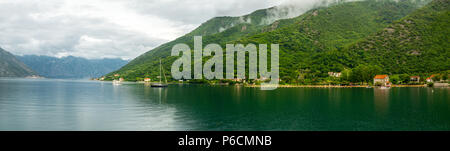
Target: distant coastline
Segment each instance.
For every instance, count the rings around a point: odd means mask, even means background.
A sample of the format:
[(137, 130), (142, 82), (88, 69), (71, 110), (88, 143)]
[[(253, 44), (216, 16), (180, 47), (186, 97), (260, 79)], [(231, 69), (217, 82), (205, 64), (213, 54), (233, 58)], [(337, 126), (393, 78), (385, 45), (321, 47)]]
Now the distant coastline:
[[(362, 88), (375, 87), (377, 86), (361, 85), (294, 85), (286, 84), (284, 85), (280, 84), (279, 86), (278, 84), (278, 88)], [(202, 84), (196, 83), (183, 83), (173, 82), (169, 82), (169, 84), (197, 84), (202, 85), (221, 86), (241, 86), (255, 88), (261, 87), (261, 85), (247, 84), (241, 84), (243, 83), (237, 84), (229, 84), (223, 83), (225, 84), (217, 83), (213, 84), (207, 83), (200, 83)], [(390, 87), (429, 87), (425, 84), (420, 84), (418, 85), (393, 85)], [(148, 82), (138, 81), (136, 82), (130, 82), (132, 83), (147, 84), (156, 83), (154, 82)], [(102, 80), (93, 79), (92, 80), (96, 81), (100, 81)]]
[[(278, 88), (365, 88), (369, 87), (369, 85), (365, 85), (349, 86), (330, 85), (279, 85)], [(427, 85), (394, 85), (391, 87), (427, 87)], [(244, 85), (247, 87), (260, 87), (260, 85)]]
[(27, 76), (24, 78), (29, 79), (44, 79), (46, 78), (38, 75), (30, 75), (32, 76)]

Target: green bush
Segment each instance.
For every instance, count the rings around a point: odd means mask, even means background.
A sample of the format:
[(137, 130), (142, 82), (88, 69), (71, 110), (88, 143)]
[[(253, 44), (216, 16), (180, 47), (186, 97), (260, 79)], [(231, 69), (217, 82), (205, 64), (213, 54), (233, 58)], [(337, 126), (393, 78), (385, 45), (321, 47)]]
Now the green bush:
[(383, 84), (379, 82), (377, 82), (376, 81), (375, 86), (382, 86)]

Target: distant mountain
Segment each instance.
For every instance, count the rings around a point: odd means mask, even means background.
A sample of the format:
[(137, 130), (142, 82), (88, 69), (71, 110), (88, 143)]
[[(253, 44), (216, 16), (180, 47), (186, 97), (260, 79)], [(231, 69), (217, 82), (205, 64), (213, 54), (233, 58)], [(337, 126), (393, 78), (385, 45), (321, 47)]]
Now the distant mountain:
[(18, 59), (22, 61), (32, 69), (41, 75), (47, 78), (77, 79), (88, 78), (92, 78), (99, 77), (105, 74), (116, 70), (129, 62), (121, 59), (88, 59), (77, 57), (70, 56), (66, 57), (60, 58), (46, 56), (26, 55), (23, 56), (17, 56)]
[(175, 44), (182, 43), (186, 43), (193, 49), (193, 36), (203, 35), (203, 44), (216, 43), (221, 44), (223, 48), (226, 43), (280, 44), (280, 77), (288, 79), (292, 79), (298, 77), (301, 70), (307, 70), (315, 75), (311, 77), (327, 77), (329, 71), (335, 71), (339, 72), (346, 68), (354, 68), (359, 58), (351, 58), (348, 56), (342, 56), (342, 50), (352, 44), (378, 32), (413, 12), (425, 4), (419, 0), (365, 0), (367, 1), (345, 2), (340, 2), (332, 4), (326, 7), (316, 7), (299, 16), (293, 18), (277, 20), (273, 22), (265, 22), (266, 18), (270, 18), (270, 12), (277, 8), (262, 9), (248, 15), (237, 17), (217, 17), (210, 20), (203, 24), (192, 32), (173, 41), (162, 45), (140, 56), (119, 70), (107, 75), (110, 76), (117, 73), (126, 79), (132, 81), (139, 77), (143, 77), (147, 75), (156, 76), (159, 71), (159, 58), (162, 58), (163, 67), (166, 71), (170, 71), (170, 65), (179, 57), (174, 57), (170, 56), (171, 49)]
[(1, 48), (0, 49), (0, 77), (24, 77), (34, 75), (36, 73), (29, 68), (22, 62), (17, 59), (16, 58), (15, 56)]

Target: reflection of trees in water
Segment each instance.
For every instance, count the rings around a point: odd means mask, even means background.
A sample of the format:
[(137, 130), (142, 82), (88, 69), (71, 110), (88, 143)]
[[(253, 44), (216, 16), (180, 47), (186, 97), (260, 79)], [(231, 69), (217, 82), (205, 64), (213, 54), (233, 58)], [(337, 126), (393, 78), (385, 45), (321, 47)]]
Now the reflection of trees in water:
[[(259, 95), (259, 93), (267, 93), (254, 88), (250, 88), (230, 86), (217, 86), (195, 85), (172, 85), (167, 88), (160, 89), (142, 86), (141, 88), (136, 88), (130, 92), (137, 96), (141, 95), (140, 97), (141, 103), (146, 103), (150, 106), (158, 105), (163, 106), (172, 107), (176, 109), (175, 116), (178, 121), (180, 127), (186, 128), (189, 130), (211, 130), (236, 129), (238, 126), (244, 128), (249, 125), (247, 122), (252, 122), (249, 120), (240, 121), (243, 119), (253, 119), (254, 116), (258, 117), (255, 112), (260, 106), (258, 104), (260, 97), (264, 97), (266, 95)], [(157, 104), (161, 100), (162, 104)]]
[[(375, 88), (375, 89), (358, 88), (344, 89), (320, 89), (314, 88), (278, 89), (274, 91), (262, 91), (257, 88), (250, 88), (230, 86), (181, 85), (172, 85), (167, 88), (152, 88), (143, 84), (139, 85), (131, 86), (127, 90), (131, 99), (143, 105), (148, 110), (155, 110), (160, 109), (160, 112), (148, 112), (153, 113), (157, 116), (164, 113), (164, 109), (174, 111), (166, 114), (172, 114), (167, 117), (172, 119), (175, 126), (170, 126), (188, 130), (258, 130), (281, 129), (330, 129), (338, 127), (345, 129), (356, 120), (362, 121), (369, 125), (373, 122), (383, 122), (389, 119), (388, 115), (391, 107), (394, 112), (395, 103), (391, 104), (390, 100), (399, 100), (404, 95), (398, 96), (395, 88), (388, 90)], [(330, 126), (324, 126), (324, 121), (328, 121)], [(350, 123), (340, 122), (338, 121), (350, 121)]]
[(167, 88), (152, 88), (143, 84), (124, 84), (117, 87), (121, 96), (122, 101), (126, 101), (128, 103), (124, 103), (126, 112), (131, 112), (129, 121), (135, 124), (134, 127), (140, 127), (145, 130), (184, 130), (181, 128), (190, 127), (178, 119), (177, 112), (177, 108), (166, 104), (168, 96), (168, 92)]
[[(425, 90), (428, 88), (419, 88), (414, 87), (410, 88), (401, 88), (405, 91), (401, 91), (404, 93), (407, 93), (403, 95), (402, 94), (403, 100), (408, 100), (409, 103), (413, 109), (425, 109), (422, 107), (426, 107), (426, 102), (428, 102), (427, 97), (432, 97), (432, 95), (425, 95), (423, 94), (423, 90)], [(429, 100), (432, 101), (433, 99)]]
[[(147, 110), (148, 114), (150, 120), (165, 118), (170, 119), (160, 122), (174, 124), (167, 127), (190, 130), (266, 130), (279, 129), (284, 130), (288, 129), (305, 130), (325, 130), (334, 128), (347, 130), (353, 128), (355, 121), (361, 121), (361, 128), (373, 128), (380, 129), (396, 126), (388, 124), (400, 125), (405, 123), (396, 123), (396, 117), (416, 119), (421, 115), (426, 116), (427, 107), (437, 112), (442, 116), (449, 111), (435, 110), (448, 105), (448, 89), (442, 90), (427, 88), (402, 88), (382, 89), (376, 88), (372, 89), (360, 88), (319, 89), (315, 88), (280, 88), (274, 91), (262, 91), (257, 88), (250, 88), (230, 86), (180, 85), (172, 85), (168, 88), (160, 89), (142, 85), (124, 85), (120, 97), (129, 99), (141, 105), (141, 110)], [(411, 107), (422, 113), (410, 117), (403, 115)], [(415, 107), (417, 103), (428, 103), (428, 106)]]
[(325, 88), (328, 93), (327, 92), (328, 99), (328, 103), (333, 106), (335, 106), (332, 108), (337, 109), (339, 109), (341, 105), (339, 104), (344, 103), (341, 101), (347, 101), (342, 99), (344, 94), (343, 93), (341, 88)]
[(168, 88), (158, 88), (152, 87), (149, 85), (145, 84), (144, 87), (144, 93), (143, 97), (145, 98), (148, 97), (148, 99), (154, 102), (156, 102), (160, 104), (163, 104), (167, 102), (168, 90)]
[(136, 84), (132, 86), (128, 89), (130, 94), (133, 94), (129, 97), (134, 97), (135, 99), (133, 100), (137, 100), (144, 105), (165, 104), (163, 103), (167, 102), (168, 94), (168, 88), (157, 88), (151, 87), (151, 84), (149, 83), (145, 83), (143, 84)]
[(389, 106), (389, 97), (390, 89), (386, 89), (374, 88), (374, 103), (375, 111), (378, 115), (382, 116), (387, 114)]
[(428, 95), (421, 95), (426, 97), (427, 103), (428, 107), (433, 108), (434, 106), (445, 105), (447, 105), (449, 109), (450, 107), (450, 99), (448, 99), (448, 97), (450, 94), (450, 88), (446, 87), (435, 87), (431, 88), (427, 88), (426, 90), (426, 94)]
[[(134, 88), (129, 90), (129, 93), (133, 95), (137, 101), (149, 110), (154, 109), (162, 110), (169, 109), (173, 109), (174, 113), (173, 118), (176, 122), (177, 125), (169, 125), (172, 127), (176, 127), (183, 130), (202, 130), (211, 129), (210, 125), (215, 124), (210, 121), (216, 117), (214, 116), (221, 117), (216, 114), (226, 114), (227, 105), (231, 99), (227, 99), (227, 102), (222, 100), (228, 98), (232, 95), (243, 93), (234, 89), (230, 89), (225, 87), (214, 87), (202, 85), (192, 85), (188, 84), (182, 85), (171, 85), (166, 88), (156, 88), (143, 84), (134, 86)], [(154, 114), (158, 115), (159, 113)]]
[[(234, 95), (233, 96), (237, 97), (237, 98), (241, 97), (242, 90), (243, 88), (242, 87), (244, 86), (235, 86), (234, 90), (233, 88), (234, 92), (233, 90), (234, 94), (233, 92)], [(240, 99), (236, 99), (238, 100)]]
[[(427, 88), (427, 92), (426, 90), (427, 94), (427, 98), (428, 102), (429, 105), (433, 103), (434, 97), (433, 97), (437, 89), (438, 90), (440, 89), (432, 88)], [(450, 92), (449, 90), (448, 92)]]

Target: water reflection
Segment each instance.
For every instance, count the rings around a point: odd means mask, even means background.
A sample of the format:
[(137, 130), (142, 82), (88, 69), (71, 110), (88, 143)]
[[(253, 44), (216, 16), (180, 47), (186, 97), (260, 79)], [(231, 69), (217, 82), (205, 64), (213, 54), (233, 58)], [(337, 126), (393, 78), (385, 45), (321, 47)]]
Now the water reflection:
[(136, 121), (136, 118), (130, 118), (133, 124), (142, 126), (142, 130), (186, 130), (190, 128), (190, 124), (184, 122), (188, 122), (191, 120), (186, 120), (180, 117), (178, 109), (174, 106), (167, 104), (169, 88), (154, 88), (144, 84), (133, 84), (129, 86), (124, 93), (128, 95), (129, 98), (127, 104), (134, 104), (133, 110), (138, 110), (141, 115), (138, 116), (140, 121)]
[(257, 88), (252, 88), (228, 86), (182, 85), (171, 85), (167, 88), (153, 88), (145, 84), (125, 83), (117, 87), (107, 82), (60, 81), (42, 80), (32, 81), (10, 80), (0, 80), (0, 130), (424, 130), (450, 130), (450, 102), (448, 98), (449, 89), (415, 88), (394, 88), (390, 90), (357, 88), (282, 88), (272, 91), (262, 91)]
[(389, 97), (390, 89), (388, 89), (374, 88), (373, 90), (374, 102), (374, 106), (376, 114), (380, 117), (381, 117), (385, 116), (388, 112), (389, 104)]

